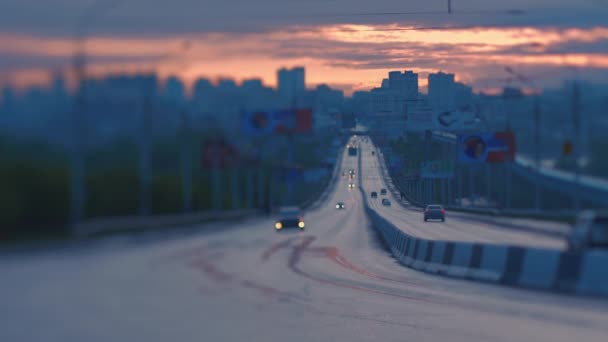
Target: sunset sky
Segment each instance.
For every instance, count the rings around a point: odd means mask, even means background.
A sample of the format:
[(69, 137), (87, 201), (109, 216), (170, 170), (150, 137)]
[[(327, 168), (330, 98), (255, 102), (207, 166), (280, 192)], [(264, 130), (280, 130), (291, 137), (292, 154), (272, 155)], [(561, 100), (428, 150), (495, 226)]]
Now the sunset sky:
[(161, 76), (175, 74), (190, 82), (199, 77), (262, 78), (267, 85), (275, 86), (275, 69), (284, 66), (304, 65), (307, 69), (308, 86), (326, 83), (350, 93), (355, 90), (376, 87), (389, 70), (413, 70), (421, 74), (421, 85), (425, 86), (427, 73), (440, 70), (455, 73), (458, 79), (473, 86), (478, 90), (497, 88), (509, 84), (520, 85), (504, 70), (507, 66), (527, 76), (534, 87), (557, 86), (565, 79), (577, 77), (595, 82), (608, 82), (608, 1), (596, 0), (567, 1), (563, 0), (513, 1), (506, 2), (453, 0), (453, 15), (446, 14), (446, 0), (411, 1), (401, 0), (353, 1), (333, 0), (176, 0), (172, 1), (148, 0), (46, 0), (43, 8), (37, 0), (5, 0), (0, 3), (0, 82), (21, 86), (43, 82), (51, 70), (68, 70), (75, 50), (75, 32), (86, 32), (86, 50), (89, 57), (89, 72), (99, 74), (115, 71), (158, 71)]

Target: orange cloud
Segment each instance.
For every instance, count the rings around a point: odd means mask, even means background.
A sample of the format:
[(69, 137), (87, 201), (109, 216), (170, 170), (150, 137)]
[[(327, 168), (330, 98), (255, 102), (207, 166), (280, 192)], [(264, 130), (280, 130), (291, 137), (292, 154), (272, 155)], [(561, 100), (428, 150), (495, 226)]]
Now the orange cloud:
[[(558, 67), (569, 66), (608, 69), (608, 51), (589, 53), (573, 51), (561, 54), (545, 52), (554, 47), (569, 43), (593, 45), (608, 42), (608, 26), (588, 29), (545, 29), (528, 27), (439, 29), (423, 30), (395, 25), (327, 25), (294, 27), (263, 33), (216, 33), (184, 35), (172, 37), (90, 37), (86, 43), (86, 50), (92, 61), (89, 71), (94, 74), (117, 71), (157, 70), (161, 76), (176, 74), (191, 82), (199, 76), (211, 77), (227, 76), (239, 79), (259, 77), (268, 85), (275, 85), (275, 70), (281, 66), (305, 65), (307, 69), (307, 81), (311, 83), (352, 84), (352, 89), (369, 88), (378, 84), (388, 69), (409, 69), (423, 73), (440, 70), (458, 73), (459, 79), (471, 82), (488, 77), (487, 73), (494, 69), (502, 73), (501, 65), (525, 65), (533, 67)], [(74, 40), (67, 38), (46, 38), (24, 35), (0, 34), (0, 55), (21, 56), (33, 56), (41, 58), (63, 58), (65, 67), (69, 66), (76, 47)], [(35, 75), (46, 67), (43, 63), (37, 67), (4, 68), (4, 73), (12, 73), (14, 82), (20, 84), (32, 83)], [(107, 61), (104, 57), (129, 57), (136, 61), (141, 58), (142, 62)], [(424, 86), (425, 80), (421, 79), (420, 85)]]

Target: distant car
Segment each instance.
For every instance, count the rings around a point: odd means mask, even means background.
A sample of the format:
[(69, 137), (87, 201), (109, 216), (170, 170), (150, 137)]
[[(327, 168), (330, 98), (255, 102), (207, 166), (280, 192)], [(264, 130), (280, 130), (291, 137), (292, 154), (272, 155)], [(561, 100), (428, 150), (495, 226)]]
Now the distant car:
[(341, 209), (345, 209), (345, 203), (343, 202), (337, 202), (335, 207), (340, 210)]
[(370, 153), (373, 155), (375, 155), (375, 152), (373, 151)]
[(355, 184), (354, 183), (350, 183), (349, 182), (348, 187), (351, 189), (355, 188)]
[(424, 221), (433, 220), (431, 219), (437, 220), (441, 220), (443, 223), (445, 220), (445, 209), (440, 205), (427, 205), (424, 211)]
[(570, 234), (567, 239), (568, 250), (574, 252), (581, 252), (588, 248), (608, 248), (608, 212), (584, 211), (578, 215), (576, 222)]
[(355, 173), (354, 169), (350, 169), (349, 172), (350, 175), (354, 175)]
[(377, 192), (373, 191), (375, 192), (371, 192), (371, 198), (377, 198), (378, 196)]
[(300, 211), (299, 207), (281, 207), (279, 210), (279, 216), (275, 223), (275, 229), (278, 231), (288, 227), (295, 227), (301, 229), (299, 230), (304, 230), (305, 224)]
[(383, 190), (382, 188), (380, 192), (381, 194), (382, 195), (386, 195), (387, 194), (387, 190), (383, 188)]
[(391, 203), (389, 199), (384, 198), (383, 200), (382, 198), (382, 204), (385, 206), (391, 206)]

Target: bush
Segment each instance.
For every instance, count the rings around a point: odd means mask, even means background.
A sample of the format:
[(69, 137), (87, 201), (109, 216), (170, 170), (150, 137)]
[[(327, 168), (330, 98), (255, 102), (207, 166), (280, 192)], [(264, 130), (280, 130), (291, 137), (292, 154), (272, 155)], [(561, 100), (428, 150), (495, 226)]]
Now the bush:
[(65, 167), (52, 166), (43, 162), (14, 160), (10, 161), (5, 160), (0, 163), (0, 237), (8, 239), (25, 236), (53, 236), (65, 234), (68, 218), (69, 202), (68, 173)]
[(121, 168), (108, 169), (91, 174), (90, 171), (87, 177), (87, 192), (86, 215), (88, 217), (115, 216), (126, 215), (133, 215), (138, 212), (139, 202), (139, 182), (137, 170), (133, 167), (119, 167)]

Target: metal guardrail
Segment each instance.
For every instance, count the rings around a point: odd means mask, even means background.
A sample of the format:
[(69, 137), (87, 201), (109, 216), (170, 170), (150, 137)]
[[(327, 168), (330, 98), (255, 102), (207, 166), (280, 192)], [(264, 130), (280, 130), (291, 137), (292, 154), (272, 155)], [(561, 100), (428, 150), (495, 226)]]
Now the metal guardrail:
[[(532, 209), (511, 209), (481, 208), (471, 208), (447, 205), (446, 208), (452, 211), (467, 213), (490, 216), (497, 216), (519, 218), (539, 219), (551, 221), (568, 222), (574, 222), (577, 212), (573, 210), (547, 211), (540, 212)], [(384, 178), (385, 182), (396, 198), (400, 198), (402, 192), (407, 202), (416, 207), (423, 208), (427, 204), (417, 201), (408, 194), (400, 183), (397, 177), (393, 177), (386, 168), (386, 163), (384, 159), (384, 155), (380, 149), (377, 150), (381, 152), (377, 153), (382, 174)], [(397, 178), (396, 182), (392, 181)]]
[(207, 211), (184, 214), (176, 214), (145, 216), (130, 216), (108, 217), (95, 218), (86, 220), (73, 225), (71, 233), (72, 237), (86, 237), (105, 234), (109, 234), (130, 231), (137, 231), (156, 228), (181, 226), (219, 220), (234, 220), (246, 218), (259, 214), (259, 210), (248, 209), (245, 210)]
[[(573, 173), (562, 170), (546, 168), (541, 167), (537, 168), (534, 162), (523, 156), (517, 155), (514, 162), (507, 165), (516, 173), (532, 182), (540, 184), (544, 187), (548, 187), (555, 191), (571, 195), (577, 194), (581, 198), (596, 203), (604, 205), (608, 205), (608, 180), (602, 179), (597, 177), (582, 175), (577, 180), (577, 176)], [(457, 142), (457, 135), (448, 132), (432, 131), (432, 138), (433, 140), (454, 144)]]

